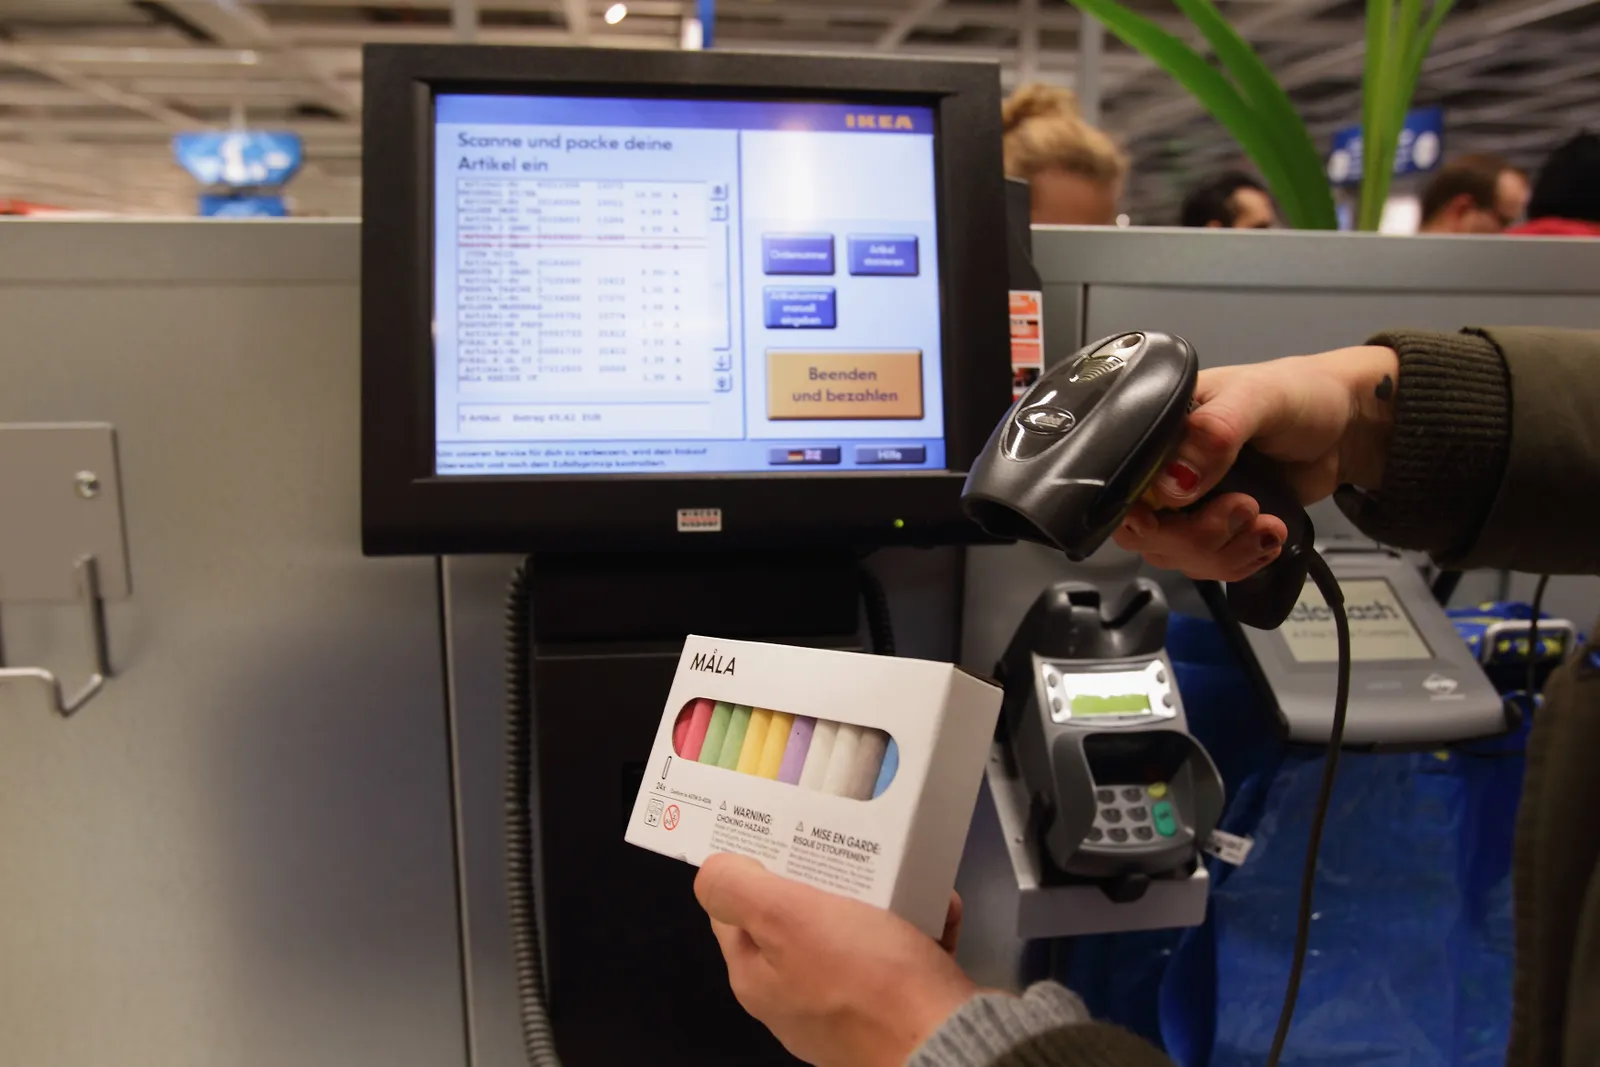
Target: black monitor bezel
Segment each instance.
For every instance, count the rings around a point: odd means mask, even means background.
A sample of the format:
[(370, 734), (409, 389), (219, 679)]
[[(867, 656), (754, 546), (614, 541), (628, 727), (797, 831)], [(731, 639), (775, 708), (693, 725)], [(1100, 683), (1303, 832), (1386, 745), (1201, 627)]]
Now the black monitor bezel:
[[(967, 469), (1010, 403), (1006, 256), (998, 68), (991, 64), (881, 58), (516, 47), (368, 45), (364, 51), (362, 306), (362, 535), (367, 555), (697, 548), (966, 543), (988, 539), (959, 512), (959, 493)], [(921, 104), (935, 109), (947, 471), (890, 473), (820, 472), (480, 477), (435, 475), (433, 311), (433, 100), (439, 92), (530, 92), (861, 101), (864, 105)], [(676, 515), (683, 508), (720, 508), (721, 532), (680, 534)]]

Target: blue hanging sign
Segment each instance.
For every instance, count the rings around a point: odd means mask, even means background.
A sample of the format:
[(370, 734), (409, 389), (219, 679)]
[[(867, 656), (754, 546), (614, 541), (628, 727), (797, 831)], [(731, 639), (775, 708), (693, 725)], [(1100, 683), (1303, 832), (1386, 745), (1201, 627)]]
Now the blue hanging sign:
[(294, 133), (250, 130), (178, 134), (174, 139), (173, 150), (179, 164), (205, 186), (250, 187), (280, 187), (289, 181), (299, 169), (303, 158), (301, 139)]
[(702, 48), (707, 49), (714, 48), (715, 36), (715, 0), (697, 0), (696, 15), (701, 24), (702, 30)]
[(201, 195), (199, 206), (199, 214), (204, 217), (229, 218), (279, 218), (288, 216), (287, 207), (282, 197), (267, 195), (239, 196), (217, 195)]
[[(1443, 108), (1436, 106), (1412, 110), (1407, 116), (1399, 138), (1392, 172), (1395, 176), (1433, 171), (1441, 162), (1443, 153), (1444, 115)], [(1362, 173), (1362, 128), (1358, 125), (1339, 130), (1333, 136), (1327, 167), (1328, 178), (1335, 186), (1360, 185)]]

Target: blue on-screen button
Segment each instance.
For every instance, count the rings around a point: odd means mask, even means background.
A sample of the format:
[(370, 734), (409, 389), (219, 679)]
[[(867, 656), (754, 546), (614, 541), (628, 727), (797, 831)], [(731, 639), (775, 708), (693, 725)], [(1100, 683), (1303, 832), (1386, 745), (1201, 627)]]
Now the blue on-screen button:
[(919, 274), (918, 239), (915, 235), (849, 235), (848, 240), (848, 261), (850, 275), (913, 276)]
[(830, 287), (768, 287), (764, 289), (765, 321), (766, 328), (814, 328), (831, 329), (836, 327), (835, 289)]
[(856, 446), (856, 464), (861, 465), (904, 464), (923, 464), (926, 458), (926, 447), (921, 446), (870, 445), (872, 446)]
[(832, 275), (834, 271), (834, 244), (832, 234), (780, 233), (770, 233), (762, 235), (763, 271), (767, 275)]

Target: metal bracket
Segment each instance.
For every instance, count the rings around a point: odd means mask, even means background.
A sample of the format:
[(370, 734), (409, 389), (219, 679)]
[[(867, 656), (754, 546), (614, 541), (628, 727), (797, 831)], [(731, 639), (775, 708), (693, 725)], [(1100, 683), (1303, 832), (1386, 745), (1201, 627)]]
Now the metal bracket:
[(89, 679), (70, 692), (55, 672), (39, 667), (9, 666), (0, 642), (0, 690), (8, 683), (23, 682), (44, 686), (55, 713), (69, 717), (100, 692), (111, 673), (104, 603), (131, 595), (115, 428), (105, 423), (0, 424), (0, 501), (4, 501), (4, 518), (0, 520), (0, 606), (73, 604), (86, 622), (93, 659)]
[(83, 608), (94, 656), (95, 670), (81, 688), (69, 697), (60, 679), (51, 671), (41, 668), (0, 668), (0, 685), (13, 681), (31, 681), (45, 686), (51, 695), (53, 709), (64, 718), (74, 714), (99, 692), (112, 672), (109, 661), (108, 642), (96, 560), (91, 555), (78, 558), (74, 568), (79, 600)]

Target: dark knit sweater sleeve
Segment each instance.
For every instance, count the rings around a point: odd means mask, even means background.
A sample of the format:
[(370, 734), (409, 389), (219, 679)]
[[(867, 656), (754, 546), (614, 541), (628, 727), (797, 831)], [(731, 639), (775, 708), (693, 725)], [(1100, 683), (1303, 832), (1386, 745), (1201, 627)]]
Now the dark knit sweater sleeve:
[(1444, 334), (1400, 331), (1374, 336), (1368, 343), (1393, 348), (1399, 356), (1399, 377), (1394, 396), (1394, 425), (1379, 491), (1368, 494), (1346, 487), (1337, 494), (1338, 505), (1369, 536), (1396, 547), (1426, 551), (1444, 560), (1471, 547), (1494, 502), (1506, 468), (1510, 446), (1511, 388), (1506, 362), (1494, 344), (1481, 333)]
[(1405, 332), (1382, 334), (1373, 342), (1394, 348), (1400, 356), (1393, 431), (1380, 490), (1368, 496), (1342, 489), (1338, 503), (1367, 534), (1398, 547), (1426, 550), (1446, 565), (1463, 569), (1490, 567), (1559, 574), (1600, 574), (1600, 544), (1590, 520), (1600, 483), (1600, 332), (1526, 327), (1488, 327), (1451, 335)]

